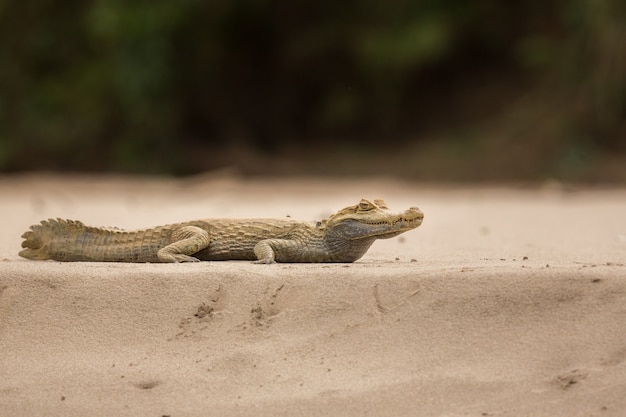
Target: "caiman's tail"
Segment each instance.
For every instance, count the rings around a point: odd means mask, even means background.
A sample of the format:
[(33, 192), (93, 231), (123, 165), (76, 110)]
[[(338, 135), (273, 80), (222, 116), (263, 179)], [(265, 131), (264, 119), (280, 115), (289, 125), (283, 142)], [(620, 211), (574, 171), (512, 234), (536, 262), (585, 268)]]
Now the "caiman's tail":
[(19, 255), (25, 258), (35, 260), (80, 261), (139, 262), (160, 262), (157, 253), (160, 248), (170, 244), (170, 233), (171, 227), (165, 226), (134, 231), (127, 231), (116, 228), (104, 228), (87, 226), (79, 221), (59, 219), (42, 220), (40, 224), (31, 226), (23, 235), (22, 250)]
[(42, 220), (40, 224), (31, 226), (29, 230), (25, 232), (21, 237), (25, 239), (22, 243), (23, 250), (19, 252), (20, 256), (28, 259), (39, 260), (53, 259), (48, 250), (48, 245), (52, 242), (55, 237), (66, 235), (76, 232), (86, 227), (82, 222), (78, 221), (59, 219)]

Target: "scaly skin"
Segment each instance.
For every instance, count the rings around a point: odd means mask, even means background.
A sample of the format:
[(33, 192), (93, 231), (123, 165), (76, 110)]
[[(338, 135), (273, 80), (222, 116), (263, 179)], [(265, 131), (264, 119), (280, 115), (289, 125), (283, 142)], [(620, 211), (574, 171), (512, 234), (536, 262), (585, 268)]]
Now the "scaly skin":
[(78, 221), (55, 219), (43, 221), (23, 234), (22, 251), (18, 254), (24, 258), (38, 260), (120, 262), (187, 262), (221, 260), (255, 260), (259, 263), (290, 262), (353, 262), (362, 257), (376, 239), (390, 238), (422, 225), (423, 213), (416, 206), (398, 214), (392, 214), (382, 200), (362, 200), (359, 204), (345, 208), (321, 222), (308, 222), (274, 219), (207, 219), (163, 226), (136, 231), (126, 231), (118, 229), (89, 227)]

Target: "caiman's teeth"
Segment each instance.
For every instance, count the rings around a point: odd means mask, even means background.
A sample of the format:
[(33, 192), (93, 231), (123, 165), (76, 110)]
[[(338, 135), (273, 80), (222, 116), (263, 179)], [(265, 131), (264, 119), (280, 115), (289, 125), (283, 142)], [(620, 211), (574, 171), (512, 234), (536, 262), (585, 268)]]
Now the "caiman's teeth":
[(399, 223), (405, 223), (409, 225), (413, 225), (420, 219), (416, 218), (400, 218), (398, 219), (386, 221), (370, 222), (366, 223), (375, 226), (379, 225), (394, 226), (398, 224)]

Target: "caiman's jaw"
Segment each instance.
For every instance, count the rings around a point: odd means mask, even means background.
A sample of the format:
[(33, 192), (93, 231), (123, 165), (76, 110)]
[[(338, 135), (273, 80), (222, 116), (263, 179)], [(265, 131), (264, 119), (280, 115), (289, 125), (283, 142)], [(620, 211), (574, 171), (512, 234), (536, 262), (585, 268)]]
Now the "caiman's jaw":
[(420, 226), (423, 220), (423, 213), (416, 207), (412, 207), (402, 213), (396, 214), (390, 212), (383, 200), (375, 200), (371, 202), (367, 200), (362, 200), (359, 204), (345, 208), (333, 215), (325, 222), (327, 234), (330, 233), (341, 238), (351, 240), (367, 238), (382, 239), (390, 238)]

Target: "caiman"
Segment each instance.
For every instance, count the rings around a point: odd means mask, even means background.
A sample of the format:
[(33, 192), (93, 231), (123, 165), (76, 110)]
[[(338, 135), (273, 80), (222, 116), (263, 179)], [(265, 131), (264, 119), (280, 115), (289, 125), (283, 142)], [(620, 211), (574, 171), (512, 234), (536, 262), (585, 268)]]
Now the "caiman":
[(115, 228), (103, 228), (86, 226), (81, 221), (50, 219), (33, 226), (23, 234), (22, 251), (18, 254), (24, 258), (39, 260), (109, 262), (184, 262), (228, 260), (254, 260), (258, 263), (293, 262), (315, 263), (320, 262), (354, 262), (363, 256), (376, 239), (390, 238), (420, 226), (423, 220), (423, 214), (416, 206), (397, 214), (391, 213), (382, 199), (371, 201), (363, 199), (358, 204), (344, 208), (323, 221), (307, 222), (285, 219), (205, 219), (133, 231), (127, 231)]

